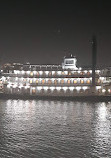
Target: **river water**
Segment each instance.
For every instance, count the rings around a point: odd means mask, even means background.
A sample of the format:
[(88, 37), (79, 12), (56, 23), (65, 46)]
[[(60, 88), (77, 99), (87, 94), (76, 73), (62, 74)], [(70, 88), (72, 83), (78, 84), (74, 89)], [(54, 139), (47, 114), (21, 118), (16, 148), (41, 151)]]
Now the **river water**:
[(0, 100), (0, 158), (111, 158), (111, 103), (99, 102), (100, 103), (86, 102), (62, 101), (26, 100)]

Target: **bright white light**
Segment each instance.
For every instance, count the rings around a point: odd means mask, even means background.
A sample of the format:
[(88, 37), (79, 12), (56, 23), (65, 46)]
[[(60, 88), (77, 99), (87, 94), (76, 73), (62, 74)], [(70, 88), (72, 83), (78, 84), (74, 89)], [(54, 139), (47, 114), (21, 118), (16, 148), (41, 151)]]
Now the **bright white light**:
[(99, 89), (101, 89), (101, 86), (96, 86), (97, 91)]
[(84, 69), (84, 73), (87, 73), (89, 71), (85, 70)]
[(17, 70), (14, 70), (14, 73), (17, 74)]
[(68, 71), (64, 71), (64, 72), (67, 76), (68, 72)]
[(55, 88), (56, 87), (51, 87), (49, 88), (53, 91)]
[(36, 78), (33, 78), (34, 83), (36, 80)]
[(60, 90), (62, 88), (60, 87), (56, 87), (57, 90)]
[(8, 83), (7, 88), (10, 88), (11, 86), (11, 84), (9, 84)]
[(89, 70), (90, 73), (92, 73), (92, 70)]
[(21, 80), (23, 81), (24, 79), (22, 76)]
[(21, 71), (23, 75), (25, 72), (24, 70)]
[(55, 72), (56, 71), (52, 71), (52, 76)]
[(18, 77), (16, 77), (15, 79), (17, 82), (18, 78)]
[(27, 85), (26, 87), (25, 85), (25, 89), (26, 89), (31, 87)]
[(78, 86), (79, 87), (76, 87), (77, 92), (78, 91), (82, 88)]
[(27, 74), (30, 74), (30, 71), (27, 71)]
[(15, 84), (14, 83), (13, 88), (16, 88), (18, 86)]
[(5, 80), (5, 77), (3, 75), (1, 79), (4, 80)]
[(102, 89), (103, 94), (105, 92), (107, 91), (104, 89)]
[(82, 70), (81, 66), (80, 68), (79, 66), (79, 70)]
[(38, 86), (37, 89), (40, 90), (43, 88), (40, 86)]
[(17, 74), (20, 74), (20, 71), (18, 69)]
[(57, 71), (58, 75), (62, 74), (61, 73), (61, 71)]
[(33, 71), (34, 75), (38, 72), (34, 71)]
[(42, 75), (43, 73), (43, 71), (39, 71), (39, 74)]
[(111, 89), (108, 89), (109, 94), (111, 91)]
[(104, 80), (106, 78), (104, 77), (100, 77), (100, 80)]
[(100, 73), (100, 70), (96, 70), (97, 73)]
[(62, 88), (65, 92), (68, 88), (69, 87), (62, 87)]
[(83, 86), (82, 89), (85, 90), (89, 88), (87, 86)]
[(79, 71), (81, 70), (77, 71), (79, 73), (82, 71)]
[(49, 71), (45, 71), (46, 75), (48, 75)]
[(48, 90), (48, 87), (44, 86), (44, 90)]
[(69, 88), (72, 92), (74, 89), (74, 87), (69, 87)]

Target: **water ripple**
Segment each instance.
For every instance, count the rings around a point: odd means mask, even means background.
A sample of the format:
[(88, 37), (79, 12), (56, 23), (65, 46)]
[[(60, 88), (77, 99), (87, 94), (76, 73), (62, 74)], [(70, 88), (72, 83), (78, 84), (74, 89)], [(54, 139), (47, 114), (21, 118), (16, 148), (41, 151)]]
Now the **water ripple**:
[(111, 117), (110, 119), (111, 113), (111, 103), (96, 103), (65, 101), (54, 101), (32, 100), (0, 100), (0, 158), (61, 158), (103, 158), (107, 158), (111, 157)]

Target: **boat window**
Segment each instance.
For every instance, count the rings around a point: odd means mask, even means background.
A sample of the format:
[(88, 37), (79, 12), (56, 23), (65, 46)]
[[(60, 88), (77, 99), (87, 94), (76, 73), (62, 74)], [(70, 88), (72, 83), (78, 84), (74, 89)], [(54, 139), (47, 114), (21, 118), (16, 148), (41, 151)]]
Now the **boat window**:
[(44, 78), (42, 81), (42, 84), (46, 83), (45, 82)]
[(74, 82), (75, 85), (77, 82), (77, 80), (72, 81)]
[(50, 80), (48, 80), (48, 84), (51, 84), (53, 82)]
[(71, 80), (67, 80), (67, 83), (70, 84), (71, 82)]
[(30, 76), (33, 76), (33, 72), (32, 73), (31, 71)]
[(64, 82), (63, 78), (60, 82), (62, 85)]
[(36, 80), (36, 83), (38, 83), (38, 80)]
[(89, 80), (87, 80), (87, 84), (90, 84), (91, 81)]
[(28, 81), (31, 83), (32, 83), (32, 80)]
[(58, 80), (54, 80), (54, 84), (57, 84), (58, 82)]
[(83, 84), (84, 82), (84, 80), (80, 80), (80, 83)]

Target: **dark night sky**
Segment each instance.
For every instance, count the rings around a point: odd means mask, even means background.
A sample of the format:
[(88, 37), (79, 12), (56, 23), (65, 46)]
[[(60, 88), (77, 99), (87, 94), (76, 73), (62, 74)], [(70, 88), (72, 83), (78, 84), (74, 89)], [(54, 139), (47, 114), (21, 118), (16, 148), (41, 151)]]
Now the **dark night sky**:
[(111, 4), (106, 1), (98, 0), (89, 2), (81, 0), (73, 1), (69, 0), (65, 1), (59, 0), (46, 0), (48, 1), (38, 0), (34, 1), (34, 0), (28, 2), (26, 1), (4, 1), (0, 3), (0, 51), (2, 58), (2, 62), (26, 62), (28, 61), (32, 63), (43, 64), (56, 64), (61, 63), (63, 56), (70, 52), (77, 57), (79, 65), (91, 65), (91, 39), (93, 34), (97, 35), (98, 46), (97, 65), (111, 65), (111, 8)]

